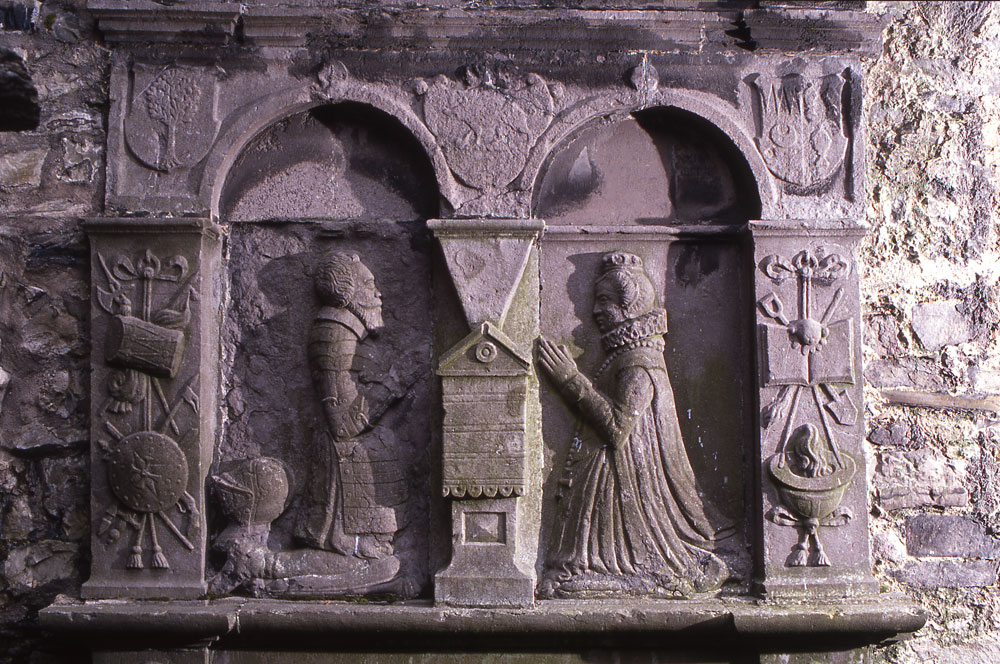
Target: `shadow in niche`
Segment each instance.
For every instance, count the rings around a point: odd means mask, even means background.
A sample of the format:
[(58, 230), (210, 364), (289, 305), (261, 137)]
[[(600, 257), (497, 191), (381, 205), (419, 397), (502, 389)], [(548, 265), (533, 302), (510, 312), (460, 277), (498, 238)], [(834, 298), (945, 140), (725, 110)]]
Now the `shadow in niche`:
[[(710, 223), (731, 224), (743, 223), (760, 216), (760, 202), (755, 180), (743, 154), (720, 129), (710, 122), (692, 113), (674, 108), (655, 108), (634, 113), (635, 120), (653, 139), (668, 179), (674, 212), (672, 221), (696, 224)], [(636, 224), (665, 223), (661, 220), (637, 219)]]
[(593, 266), (599, 264), (602, 252), (580, 253), (569, 258), (573, 270), (567, 280), (567, 293), (587, 293), (586, 297), (571, 297), (574, 318), (582, 322), (572, 330), (573, 344), (584, 351), (584, 355), (577, 360), (582, 362), (581, 370), (588, 372), (592, 364), (595, 369), (602, 362), (597, 356), (600, 352), (600, 346), (593, 343), (594, 335), (598, 334), (593, 318), (593, 286), (595, 278)]
[(285, 118), (268, 127), (247, 144), (229, 172), (220, 202), (222, 217), (229, 221), (253, 221), (302, 218), (399, 219), (431, 218), (438, 214), (439, 201), (433, 169), (422, 147), (405, 127), (386, 113), (361, 103), (346, 102), (321, 106)]
[[(669, 319), (664, 353), (683, 441), (701, 493), (727, 519), (737, 522), (741, 534), (723, 541), (718, 551), (742, 580), (748, 580), (751, 565), (744, 546), (747, 529), (745, 455), (752, 432), (752, 363), (749, 340), (753, 333), (744, 238), (731, 234), (677, 237), (658, 233), (635, 235), (615, 230), (674, 225), (716, 226), (724, 232), (760, 216), (760, 201), (754, 177), (744, 156), (720, 129), (692, 113), (674, 108), (649, 109), (617, 122), (598, 121), (580, 129), (558, 147), (548, 159), (534, 190), (535, 214), (547, 222), (550, 230), (542, 242), (542, 335), (575, 347), (580, 370), (591, 379), (604, 358), (593, 316), (593, 286), (601, 256), (608, 251), (624, 251), (640, 255)], [(555, 500), (575, 421), (572, 410), (543, 378), (542, 387), (543, 436), (547, 453), (539, 563), (543, 565), (556, 510)]]
[(744, 517), (744, 456), (750, 431), (749, 402), (751, 360), (746, 340), (749, 304), (739, 284), (743, 264), (742, 249), (737, 242), (673, 242), (667, 251), (667, 271), (663, 305), (667, 309), (669, 322), (665, 353), (683, 438), (695, 473), (718, 508), (735, 521), (742, 522)]
[(619, 122), (596, 121), (578, 130), (551, 154), (545, 165), (534, 191), (535, 214), (551, 225), (608, 225), (739, 224), (760, 216), (760, 202), (755, 181), (745, 158), (728, 137), (712, 123), (687, 111), (663, 107), (641, 111)]
[[(399, 592), (408, 596), (428, 584), (429, 523), (437, 519), (427, 483), (434, 391), (431, 345), (430, 253), (423, 219), (438, 215), (439, 196), (431, 163), (415, 138), (393, 117), (363, 104), (345, 103), (314, 108), (276, 122), (248, 143), (230, 170), (219, 206), (229, 224), (229, 304), (223, 334), (229, 359), (225, 368), (227, 422), (212, 470), (222, 472), (224, 463), (262, 456), (281, 462), (290, 477), (285, 509), (250, 535), (238, 529), (228, 541), (217, 508), (212, 516), (213, 544), (261, 555), (271, 568), (249, 571), (242, 591), (260, 592), (259, 579), (268, 582), (263, 593), (314, 593), (338, 596), (369, 592), (398, 568)], [(367, 508), (382, 521), (368, 526), (357, 516), (342, 555), (309, 547), (332, 545), (324, 540), (304, 546), (299, 540), (304, 510), (337, 499), (333, 518), (344, 518), (343, 478), (329, 482), (334, 463), (320, 393), (312, 375), (318, 360), (308, 351), (319, 305), (314, 284), (317, 256), (328, 250), (356, 254), (371, 273), (382, 298), (384, 325), (379, 335), (364, 335), (355, 347), (348, 378), (373, 405), (370, 426), (358, 434), (352, 451), (350, 472), (371, 474), (376, 480), (364, 480), (365, 492), (353, 491), (355, 516)], [(323, 233), (318, 220), (348, 220), (337, 233)], [(243, 569), (223, 572), (242, 583)], [(365, 579), (354, 584), (350, 575), (359, 569)], [(213, 552), (213, 570), (225, 563)], [(321, 577), (318, 586), (308, 586), (313, 575)], [(302, 586), (283, 588), (286, 579)], [(359, 548), (362, 539), (371, 540), (365, 550)]]

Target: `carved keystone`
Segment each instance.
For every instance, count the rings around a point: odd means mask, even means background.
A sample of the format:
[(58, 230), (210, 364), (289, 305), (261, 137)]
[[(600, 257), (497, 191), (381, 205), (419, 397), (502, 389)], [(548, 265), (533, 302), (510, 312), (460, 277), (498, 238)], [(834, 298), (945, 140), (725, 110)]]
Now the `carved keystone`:
[(490, 219), (468, 220), (429, 220), (428, 226), (440, 241), (451, 276), (470, 327), (474, 328), (488, 320), (502, 327), (516, 288), (521, 280), (533, 243), (545, 226), (542, 220)]

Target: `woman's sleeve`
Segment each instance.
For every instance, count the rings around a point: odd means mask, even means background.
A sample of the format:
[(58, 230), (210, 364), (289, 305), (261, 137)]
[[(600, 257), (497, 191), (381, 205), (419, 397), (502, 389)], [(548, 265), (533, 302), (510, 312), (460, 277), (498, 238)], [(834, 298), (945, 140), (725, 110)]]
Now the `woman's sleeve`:
[(609, 398), (596, 389), (590, 381), (580, 373), (576, 374), (562, 386), (562, 392), (569, 401), (575, 403), (581, 415), (606, 443), (612, 447), (617, 447), (631, 435), (639, 418), (652, 402), (654, 388), (647, 371), (641, 367), (626, 367), (618, 372), (613, 398)]

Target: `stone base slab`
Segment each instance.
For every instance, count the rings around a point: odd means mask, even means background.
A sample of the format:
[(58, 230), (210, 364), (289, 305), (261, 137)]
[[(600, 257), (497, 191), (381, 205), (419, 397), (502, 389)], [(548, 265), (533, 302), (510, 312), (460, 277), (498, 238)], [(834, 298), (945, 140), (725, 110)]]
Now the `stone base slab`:
[(769, 650), (801, 647), (843, 649), (875, 643), (920, 629), (927, 619), (922, 608), (896, 595), (881, 595), (870, 598), (823, 602), (774, 603), (743, 598), (678, 601), (662, 600), (552, 600), (539, 602), (533, 610), (437, 608), (426, 601), (374, 604), (244, 599), (234, 598), (208, 601), (126, 602), (111, 600), (49, 606), (40, 612), (41, 626), (68, 644), (89, 643), (105, 648), (113, 641), (120, 649), (139, 642), (143, 648), (211, 644), (213, 648), (239, 647), (348, 649), (357, 647), (438, 648), (446, 638), (449, 649), (486, 649), (497, 646), (507, 650), (538, 648), (626, 648), (661, 647), (665, 642), (699, 648), (718, 643)]

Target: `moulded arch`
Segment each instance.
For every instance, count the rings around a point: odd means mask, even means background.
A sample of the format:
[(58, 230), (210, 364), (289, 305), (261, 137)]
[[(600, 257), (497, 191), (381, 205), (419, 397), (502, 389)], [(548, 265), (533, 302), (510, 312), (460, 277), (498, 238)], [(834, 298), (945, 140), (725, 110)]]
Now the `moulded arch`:
[[(618, 114), (625, 115), (662, 108), (684, 111), (712, 125), (726, 137), (745, 162), (754, 181), (760, 205), (760, 217), (765, 219), (777, 217), (778, 192), (774, 181), (755, 145), (752, 135), (739, 120), (739, 109), (712, 95), (690, 90), (664, 89), (657, 92), (642, 104), (618, 96), (608, 95), (592, 98), (573, 108), (550, 127), (537, 143), (529, 158), (519, 183), (523, 188), (534, 191), (549, 159), (566, 139), (601, 118)], [(537, 201), (533, 200), (532, 207), (533, 212)]]
[(204, 174), (199, 188), (199, 199), (209, 202), (211, 215), (217, 219), (219, 212), (219, 204), (228, 175), (239, 156), (252, 140), (268, 127), (292, 115), (321, 106), (352, 103), (365, 105), (383, 113), (396, 121), (411, 134), (424, 151), (433, 170), (439, 195), (454, 207), (460, 197), (459, 188), (449, 170), (443, 154), (431, 132), (410, 109), (398, 103), (389, 95), (379, 90), (364, 85), (345, 85), (334, 94), (320, 98), (314, 98), (312, 86), (301, 86), (278, 91), (245, 105), (236, 113), (236, 117), (220, 135), (205, 164)]

